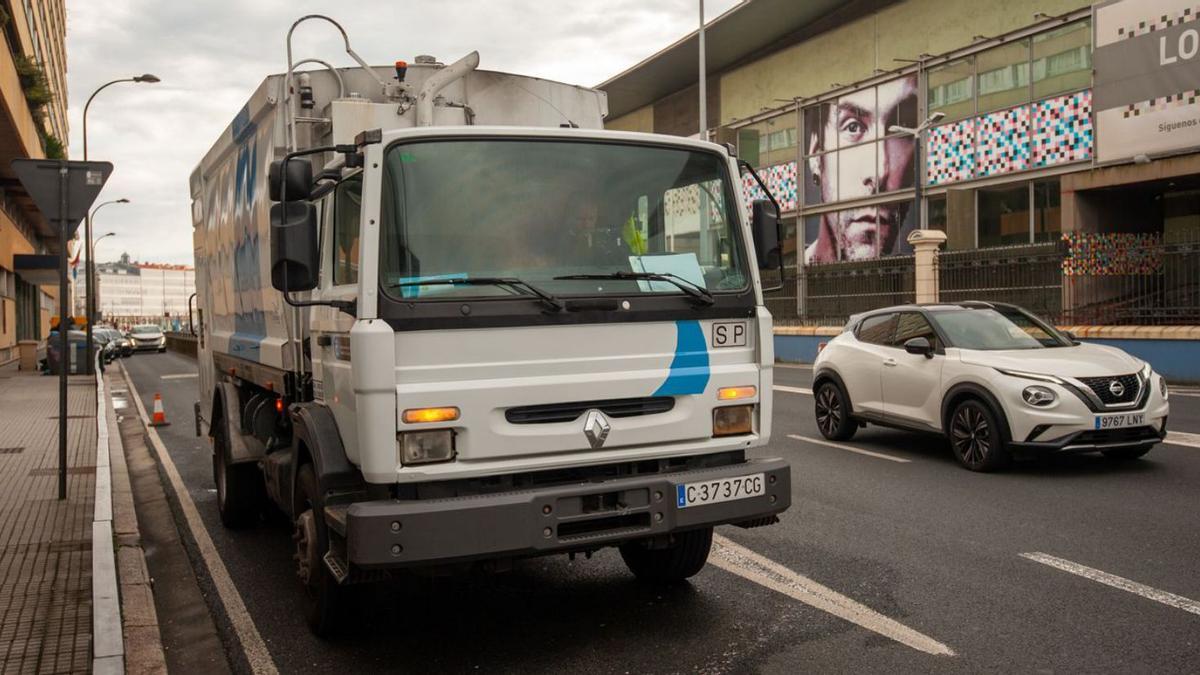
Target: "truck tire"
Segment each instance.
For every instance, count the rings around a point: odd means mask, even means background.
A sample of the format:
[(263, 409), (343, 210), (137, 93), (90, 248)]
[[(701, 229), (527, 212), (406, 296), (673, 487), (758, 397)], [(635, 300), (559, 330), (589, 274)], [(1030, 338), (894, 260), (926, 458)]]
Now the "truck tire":
[(294, 524), (293, 538), (296, 544), (297, 573), (305, 588), (307, 596), (306, 619), (312, 633), (319, 637), (327, 637), (333, 634), (339, 626), (346, 593), (338, 584), (325, 565), (324, 555), (329, 549), (329, 540), (323, 512), (323, 497), (311, 464), (303, 464), (297, 474), (296, 496), (297, 514)]
[(666, 549), (650, 549), (642, 542), (632, 542), (620, 546), (620, 553), (629, 570), (640, 580), (658, 583), (680, 582), (693, 576), (705, 567), (712, 543), (713, 529), (709, 527), (675, 534), (671, 543)]
[(235, 529), (245, 527), (253, 523), (262, 509), (265, 496), (265, 486), (263, 477), (256, 464), (252, 463), (230, 464), (227, 459), (229, 453), (227, 433), (227, 427), (223, 420), (218, 419), (214, 427), (214, 478), (217, 488), (217, 501), (221, 522), (226, 528)]

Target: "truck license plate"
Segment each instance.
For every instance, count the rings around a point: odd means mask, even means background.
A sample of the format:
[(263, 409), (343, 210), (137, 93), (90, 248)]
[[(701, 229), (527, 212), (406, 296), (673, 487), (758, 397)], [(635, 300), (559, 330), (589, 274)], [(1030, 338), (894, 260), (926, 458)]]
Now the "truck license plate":
[(1129, 427), (1140, 426), (1145, 424), (1145, 413), (1137, 413), (1135, 414), (1128, 414), (1097, 416), (1095, 418), (1095, 429), (1099, 430), (1106, 429), (1113, 429)]
[(736, 500), (762, 495), (765, 491), (765, 474), (761, 473), (752, 475), (677, 485), (677, 508), (684, 508)]

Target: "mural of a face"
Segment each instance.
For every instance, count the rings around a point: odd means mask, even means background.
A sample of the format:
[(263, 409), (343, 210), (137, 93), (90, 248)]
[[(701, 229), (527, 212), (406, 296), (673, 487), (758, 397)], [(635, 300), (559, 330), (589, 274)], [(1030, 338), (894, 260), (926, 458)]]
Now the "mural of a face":
[[(907, 77), (855, 92), (826, 104), (820, 128), (808, 130), (809, 171), (820, 189), (821, 203), (859, 199), (911, 187), (913, 179), (914, 142), (911, 136), (904, 135), (888, 137), (887, 128), (892, 124), (915, 125), (916, 77)], [(893, 252), (907, 209), (905, 205), (887, 205), (844, 210), (824, 215), (819, 234), (806, 253), (809, 262), (826, 262), (872, 258)], [(838, 147), (840, 151), (817, 154)]]

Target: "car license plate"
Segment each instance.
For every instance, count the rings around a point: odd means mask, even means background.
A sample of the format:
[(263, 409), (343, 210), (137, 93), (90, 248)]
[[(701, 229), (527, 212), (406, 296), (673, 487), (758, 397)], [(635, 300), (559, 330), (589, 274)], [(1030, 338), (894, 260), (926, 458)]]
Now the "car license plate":
[(677, 486), (677, 507), (681, 508), (718, 503), (758, 496), (765, 493), (765, 474), (760, 473), (746, 476), (683, 484)]
[(1145, 425), (1145, 413), (1137, 413), (1135, 414), (1128, 414), (1097, 416), (1095, 418), (1095, 430), (1124, 428)]

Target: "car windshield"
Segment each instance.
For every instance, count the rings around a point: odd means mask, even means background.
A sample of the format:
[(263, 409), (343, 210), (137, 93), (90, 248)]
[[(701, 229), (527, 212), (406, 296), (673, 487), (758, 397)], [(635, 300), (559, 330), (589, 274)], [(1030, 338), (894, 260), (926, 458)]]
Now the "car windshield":
[(965, 308), (961, 309), (932, 311), (930, 315), (937, 326), (946, 336), (952, 346), (965, 349), (984, 350), (1019, 350), (1067, 346), (1071, 343), (1055, 331), (1027, 314), (1014, 309)]
[[(381, 280), (386, 292), (396, 298), (507, 297), (527, 292), (510, 284), (446, 283), (456, 279), (517, 279), (553, 295), (684, 294), (676, 283), (648, 279), (580, 278), (635, 273), (666, 273), (715, 294), (743, 290), (748, 284), (733, 187), (722, 155), (705, 151), (615, 143), (539, 140), (472, 139), (428, 141), (396, 145), (387, 150), (384, 175)], [(357, 241), (339, 241), (337, 246), (356, 251)]]
[(144, 325), (142, 326), (134, 326), (131, 331), (134, 334), (156, 334), (160, 332), (160, 329), (156, 326), (148, 326)]

